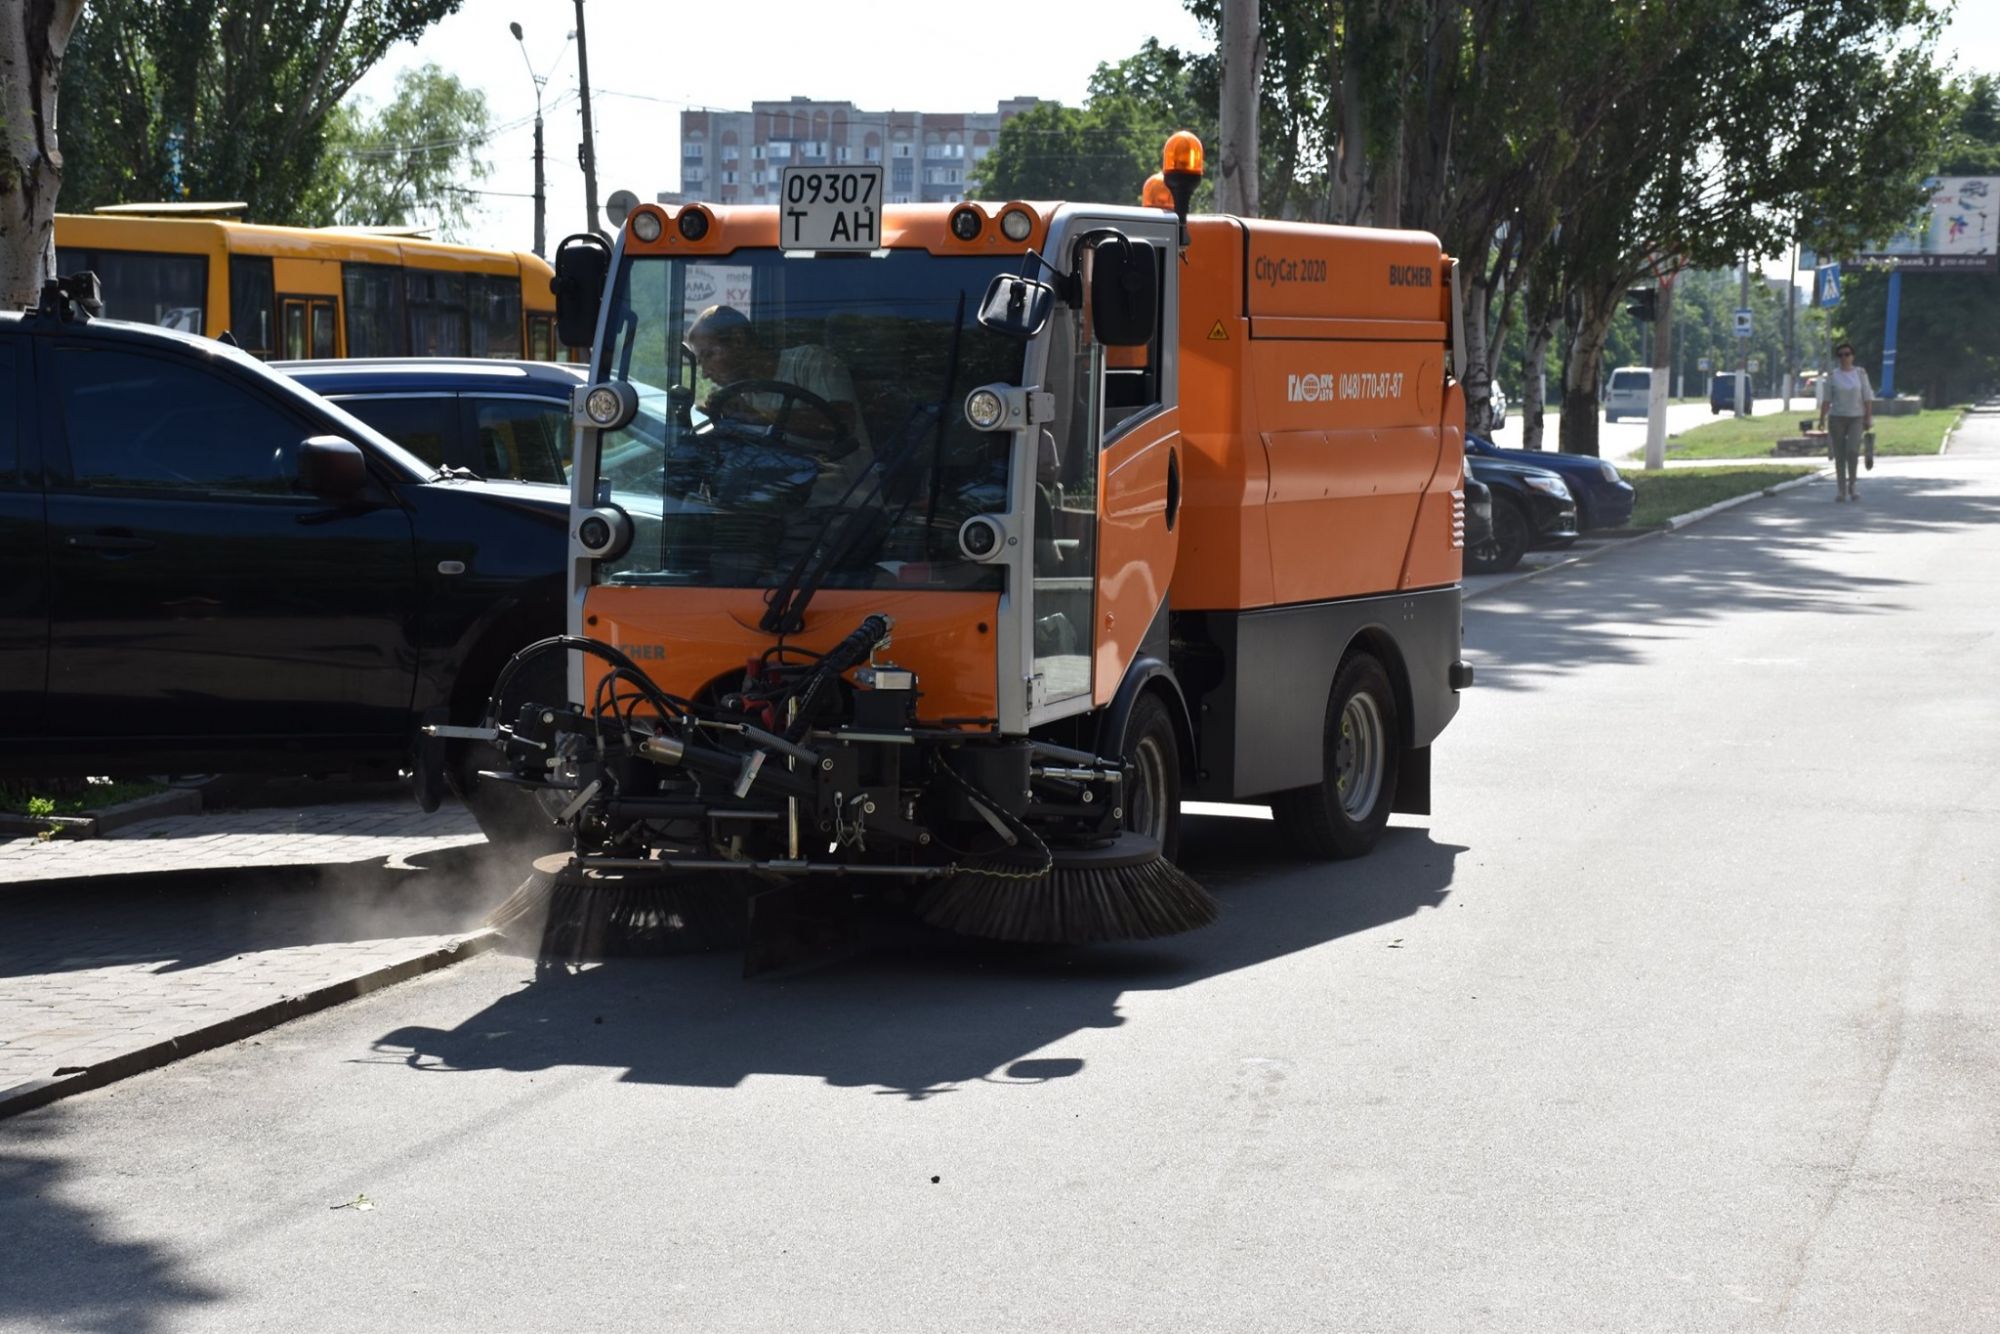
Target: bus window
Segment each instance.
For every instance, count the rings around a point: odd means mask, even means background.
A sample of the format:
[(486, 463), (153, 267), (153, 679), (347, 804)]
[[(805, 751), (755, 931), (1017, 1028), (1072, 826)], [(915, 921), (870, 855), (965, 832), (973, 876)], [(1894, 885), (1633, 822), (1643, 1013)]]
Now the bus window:
[(472, 275), (470, 279), (472, 298), (471, 353), (478, 357), (516, 359), (522, 356), (521, 325), (521, 284), (518, 276)]
[(311, 356), (317, 359), (333, 358), (338, 355), (336, 345), (336, 321), (335, 306), (332, 301), (316, 300), (311, 303)]
[(427, 357), (468, 355), (471, 351), (468, 275), (405, 269), (404, 273), (412, 355)]
[(553, 318), (531, 314), (528, 318), (528, 358), (538, 361), (549, 361), (554, 359)]
[(250, 256), (230, 256), (230, 292), (231, 304), (229, 330), (242, 348), (260, 357), (269, 357), (275, 349), (274, 309), (275, 303), (272, 259), (268, 257)]
[(57, 269), (62, 275), (89, 269), (99, 276), (107, 317), (175, 329), (200, 336), (206, 334), (207, 259), (203, 256), (62, 247), (57, 250)]
[(283, 304), (284, 357), (289, 360), (305, 359), (311, 356), (307, 338), (307, 304), (304, 300), (288, 299)]
[(398, 266), (344, 263), (342, 268), (346, 313), (347, 356), (352, 357), (383, 357), (408, 355), (403, 296), (403, 274)]

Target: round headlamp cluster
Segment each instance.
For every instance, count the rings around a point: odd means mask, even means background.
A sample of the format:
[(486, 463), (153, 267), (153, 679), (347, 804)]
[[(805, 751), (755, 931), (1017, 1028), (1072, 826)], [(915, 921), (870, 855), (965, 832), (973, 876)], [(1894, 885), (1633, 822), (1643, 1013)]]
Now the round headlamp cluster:
[(998, 393), (990, 389), (981, 388), (974, 391), (968, 396), (965, 405), (965, 413), (968, 421), (975, 427), (982, 430), (992, 430), (999, 426), (1005, 417), (1006, 405)]
[(1016, 208), (1008, 210), (1001, 215), (1000, 224), (1002, 234), (1009, 242), (1025, 242), (1032, 232), (1035, 219), (1025, 210)]
[(658, 212), (649, 209), (636, 212), (632, 215), (630, 224), (633, 235), (638, 241), (649, 244), (658, 241), (664, 228), (661, 216)]
[(689, 207), (681, 210), (678, 216), (678, 229), (683, 239), (689, 242), (698, 242), (705, 238), (710, 228), (710, 218), (706, 210), (696, 207)]
[(984, 219), (979, 210), (969, 207), (963, 207), (953, 211), (949, 219), (949, 228), (952, 235), (961, 242), (972, 242), (979, 236), (984, 224)]
[(619, 417), (623, 406), (621, 398), (611, 386), (598, 386), (590, 391), (585, 400), (585, 412), (592, 422), (601, 428), (609, 428)]

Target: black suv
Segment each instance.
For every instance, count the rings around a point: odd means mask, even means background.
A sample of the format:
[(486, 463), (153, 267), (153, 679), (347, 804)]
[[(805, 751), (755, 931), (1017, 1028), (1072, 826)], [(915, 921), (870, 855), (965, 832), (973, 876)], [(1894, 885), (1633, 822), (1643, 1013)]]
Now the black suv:
[[(429, 466), (355, 418), (228, 345), (87, 315), (88, 288), (66, 279), (31, 314), (0, 314), (0, 642), (0, 772), (15, 776), (252, 770), (295, 773), (391, 771), (409, 764), (421, 720), (474, 723), (500, 666), (523, 644), (562, 631), (568, 500), (553, 487), (484, 481)], [(505, 788), (476, 788), (477, 756), (458, 748), (448, 765), (487, 832), (512, 843), (524, 829), (517, 797)]]

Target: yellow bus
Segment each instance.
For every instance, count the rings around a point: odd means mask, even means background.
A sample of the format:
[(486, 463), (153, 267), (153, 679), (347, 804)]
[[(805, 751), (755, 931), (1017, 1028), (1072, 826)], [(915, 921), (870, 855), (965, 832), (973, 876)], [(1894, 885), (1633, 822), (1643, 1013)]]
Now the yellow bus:
[(95, 271), (101, 281), (107, 316), (215, 337), (227, 330), (241, 347), (259, 357), (279, 359), (400, 356), (580, 359), (557, 344), (549, 264), (530, 253), (445, 244), (402, 233), (263, 226), (212, 216), (215, 205), (120, 206), (88, 215), (56, 216), (57, 272)]

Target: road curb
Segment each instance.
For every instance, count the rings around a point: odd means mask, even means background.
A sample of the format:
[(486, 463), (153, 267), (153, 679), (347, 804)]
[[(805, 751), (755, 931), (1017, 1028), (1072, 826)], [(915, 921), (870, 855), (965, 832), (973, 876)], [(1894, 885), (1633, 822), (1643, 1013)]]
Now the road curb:
[(1462, 595), (1462, 602), (1469, 602), (1553, 572), (1568, 569), (1676, 532), (1690, 524), (1759, 498), (1767, 497), (1822, 479), (1833, 471), (1830, 467), (1823, 467), (1810, 474), (1724, 500), (1690, 513), (1671, 518), (1660, 527), (1617, 543), (1597, 548), (1521, 572), (1501, 583), (1489, 585)]
[(34, 837), (53, 830), (53, 836), (72, 840), (97, 837), (128, 825), (151, 819), (199, 813), (203, 807), (200, 793), (190, 789), (171, 789), (113, 805), (82, 815), (53, 815), (44, 817), (0, 815), (0, 837)]
[(111, 1058), (72, 1074), (35, 1080), (0, 1090), (0, 1120), (164, 1066), (181, 1058), (232, 1043), (300, 1017), (326, 1009), (488, 951), (501, 942), (500, 932), (484, 927), (442, 947), (230, 1017), (180, 1036)]

